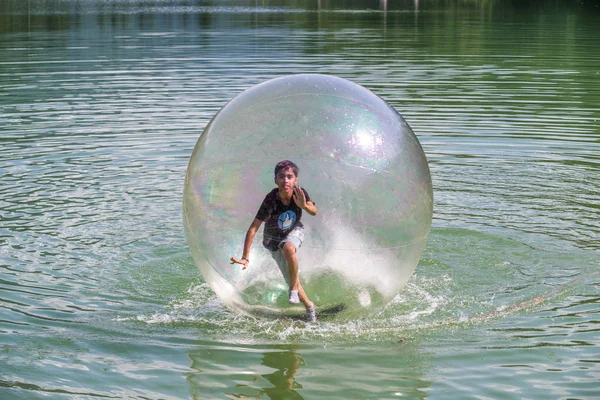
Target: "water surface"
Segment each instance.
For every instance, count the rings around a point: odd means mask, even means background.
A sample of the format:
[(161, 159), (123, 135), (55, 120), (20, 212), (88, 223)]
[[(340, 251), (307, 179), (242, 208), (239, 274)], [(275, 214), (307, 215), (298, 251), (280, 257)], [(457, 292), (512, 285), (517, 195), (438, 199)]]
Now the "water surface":
[[(597, 180), (600, 164), (600, 15), (591, 2), (525, 2), (518, 5), (491, 1), (440, 2), (244, 1), (7, 1), (0, 5), (0, 399), (66, 398), (195, 399), (229, 398), (314, 399), (468, 398), (587, 399), (600, 397), (598, 239), (600, 232), (600, 203)], [(420, 139), (432, 171), (435, 203), (433, 228), (423, 258), (406, 288), (382, 311), (352, 320), (328, 320), (311, 326), (299, 321), (254, 319), (227, 310), (202, 280), (188, 253), (181, 221), (181, 200), (185, 170), (192, 150), (205, 124), (229, 99), (258, 82), (291, 73), (327, 73), (350, 79), (381, 95), (403, 115)]]

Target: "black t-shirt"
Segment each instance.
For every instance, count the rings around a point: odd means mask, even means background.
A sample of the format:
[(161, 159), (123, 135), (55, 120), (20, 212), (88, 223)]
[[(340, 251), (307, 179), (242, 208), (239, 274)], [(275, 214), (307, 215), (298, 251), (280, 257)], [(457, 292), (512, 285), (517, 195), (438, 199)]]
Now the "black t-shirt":
[[(296, 227), (303, 227), (301, 221), (302, 213), (302, 209), (295, 204), (293, 197), (290, 201), (289, 205), (285, 205), (280, 198), (279, 193), (279, 189), (277, 187), (267, 194), (260, 207), (255, 218), (265, 222), (263, 237), (263, 245), (268, 249), (272, 251), (277, 250), (279, 243)], [(310, 197), (306, 190), (302, 188), (307, 202), (310, 201)]]

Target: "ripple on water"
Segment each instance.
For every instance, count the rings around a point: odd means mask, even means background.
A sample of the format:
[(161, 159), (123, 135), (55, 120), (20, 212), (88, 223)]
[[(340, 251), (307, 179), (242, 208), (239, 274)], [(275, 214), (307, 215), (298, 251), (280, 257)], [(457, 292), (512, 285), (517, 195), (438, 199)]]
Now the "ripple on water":
[[(289, 371), (298, 371), (294, 388), (314, 398), (430, 397), (432, 393), (459, 393), (466, 397), (594, 397), (598, 387), (597, 335), (599, 226), (597, 184), (599, 140), (597, 20), (572, 10), (549, 13), (543, 6), (530, 13), (498, 10), (499, 2), (480, 3), (477, 10), (440, 8), (439, 2), (410, 2), (409, 9), (391, 13), (393, 7), (407, 8), (405, 2), (388, 3), (390, 12), (341, 10), (301, 11), (292, 8), (249, 6), (205, 7), (169, 1), (78, 2), (66, 1), (9, 1), (2, 14), (0, 84), (2, 88), (0, 166), (0, 312), (2, 393), (38, 396), (140, 398), (251, 396), (265, 396)], [(331, 73), (353, 80), (375, 91), (398, 109), (418, 135), (430, 162), (435, 192), (435, 221), (425, 255), (408, 285), (386, 308), (360, 318), (327, 320), (312, 326), (300, 321), (255, 319), (229, 312), (202, 281), (187, 252), (181, 224), (181, 194), (187, 161), (202, 128), (223, 104), (248, 87), (275, 76), (301, 72)], [(185, 376), (185, 385), (167, 387)]]
[[(564, 249), (561, 243), (551, 243), (538, 247), (516, 241), (510, 237), (510, 232), (491, 234), (458, 229), (433, 230), (428, 248), (416, 272), (403, 290), (385, 308), (359, 316), (324, 317), (318, 324), (310, 324), (300, 320), (284, 319), (267, 319), (241, 315), (227, 309), (204, 282), (188, 285), (186, 290), (172, 299), (167, 307), (149, 312), (122, 314), (117, 318), (117, 322), (199, 327), (210, 336), (226, 337), (233, 342), (240, 340), (297, 340), (311, 342), (318, 340), (330, 343), (371, 340), (392, 341), (434, 335), (439, 332), (459, 330), (474, 326), (487, 326), (490, 322), (530, 314), (538, 321), (533, 329), (546, 329), (545, 310), (557, 301), (569, 301), (573, 293), (589, 292), (597, 278), (595, 270), (573, 265), (574, 260), (581, 260), (583, 252), (576, 248)], [(148, 293), (157, 291), (147, 287)]]

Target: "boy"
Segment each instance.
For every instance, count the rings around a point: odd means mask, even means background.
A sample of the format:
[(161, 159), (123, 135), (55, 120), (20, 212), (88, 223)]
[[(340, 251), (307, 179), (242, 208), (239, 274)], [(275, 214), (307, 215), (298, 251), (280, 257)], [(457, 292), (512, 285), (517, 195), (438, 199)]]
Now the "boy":
[(293, 304), (303, 303), (307, 311), (307, 319), (311, 322), (316, 322), (315, 306), (307, 297), (299, 281), (298, 272), (298, 262), (296, 254), (304, 239), (304, 229), (300, 221), (303, 210), (313, 216), (317, 214), (317, 207), (310, 199), (308, 193), (297, 185), (299, 168), (293, 163), (287, 159), (276, 164), (274, 172), (274, 181), (277, 187), (267, 194), (246, 234), (244, 245), (243, 256), (239, 259), (231, 257), (231, 263), (242, 264), (244, 271), (248, 266), (250, 249), (255, 235), (261, 224), (265, 222), (263, 238), (263, 245), (271, 252), (289, 286), (289, 302)]

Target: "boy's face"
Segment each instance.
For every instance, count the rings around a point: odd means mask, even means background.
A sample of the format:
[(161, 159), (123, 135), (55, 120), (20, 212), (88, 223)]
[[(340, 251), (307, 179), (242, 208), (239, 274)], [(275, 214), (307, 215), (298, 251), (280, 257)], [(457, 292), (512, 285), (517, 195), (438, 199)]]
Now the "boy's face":
[(291, 195), (293, 192), (293, 190), (297, 183), (297, 178), (292, 169), (291, 168), (287, 168), (279, 171), (276, 176), (274, 180), (280, 191), (286, 192)]

